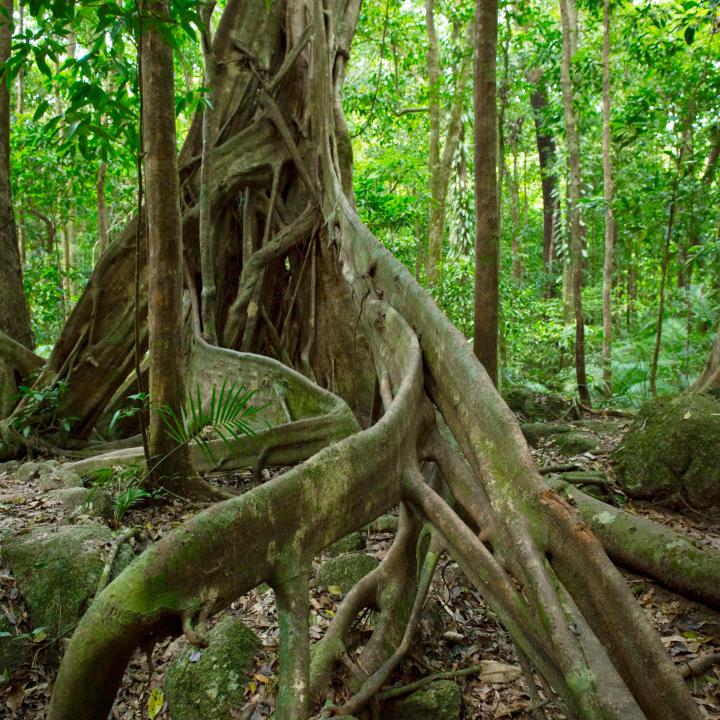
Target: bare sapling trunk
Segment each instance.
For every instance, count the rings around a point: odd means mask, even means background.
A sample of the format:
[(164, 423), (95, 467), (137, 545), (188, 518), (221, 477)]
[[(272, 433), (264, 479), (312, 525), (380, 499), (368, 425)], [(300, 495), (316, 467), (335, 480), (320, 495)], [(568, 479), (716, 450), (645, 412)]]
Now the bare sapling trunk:
[[(13, 208), (10, 180), (10, 96), (7, 81), (0, 83), (0, 256), (3, 260), (0, 264), (0, 331), (30, 350), (33, 345), (28, 307), (23, 289), (19, 246)], [(6, 417), (13, 408), (17, 391), (17, 381), (21, 378), (17, 367), (7, 360), (0, 358), (0, 418)], [(11, 0), (6, 0), (0, 8), (0, 66), (9, 58), (11, 45), (13, 6)]]
[(575, 336), (575, 357), (576, 379), (580, 402), (587, 406), (592, 405), (587, 381), (585, 361), (585, 333), (582, 294), (583, 261), (582, 255), (581, 192), (581, 172), (580, 141), (575, 104), (572, 74), (572, 62), (577, 50), (577, 18), (574, 0), (560, 0), (563, 39), (562, 44), (561, 78), (568, 157), (568, 213), (570, 244), (570, 267), (572, 282), (572, 297), (576, 331)]
[(148, 246), (148, 314), (151, 408), (149, 430), (150, 461), (155, 484), (169, 489), (178, 488), (192, 471), (187, 445), (179, 447), (168, 433), (158, 408), (169, 408), (179, 417), (184, 398), (182, 347), (183, 322), (182, 317), (182, 233), (174, 106), (174, 81), (173, 52), (157, 23), (169, 23), (167, 0), (148, 0), (142, 8), (149, 18), (141, 39), (142, 47), (143, 125), (145, 161), (145, 194), (147, 206)]
[(98, 171), (96, 188), (97, 204), (97, 212), (98, 216), (97, 220), (98, 246), (98, 256), (102, 254), (106, 249), (109, 241), (108, 232), (108, 212), (105, 197), (105, 183), (107, 171), (107, 163), (103, 161), (99, 164)]
[(474, 77), (475, 193), (476, 225), (475, 256), (475, 296), (473, 349), (476, 355), (488, 373), (494, 385), (498, 384), (499, 281), (499, 228), (497, 164), (496, 58), (498, 13), (497, 2), (479, 1), (476, 6), (476, 32)]
[(605, 207), (605, 248), (603, 272), (603, 343), (602, 347), (603, 367), (603, 383), (605, 395), (610, 395), (612, 391), (612, 308), (611, 304), (612, 290), (612, 280), (615, 227), (612, 205), (613, 197), (613, 186), (611, 148), (611, 100), (610, 77), (610, 15), (609, 0), (604, 0), (603, 9), (603, 43), (602, 98), (603, 120), (602, 152), (603, 158), (603, 188)]
[(202, 151), (199, 208), (199, 235), (202, 285), (201, 306), (202, 334), (206, 341), (212, 344), (217, 344), (216, 309), (215, 257), (212, 230), (212, 213), (211, 196), (213, 179), (212, 154), (216, 133), (214, 102), (212, 90), (215, 86), (215, 59), (212, 47), (212, 15), (215, 4), (214, 0), (204, 0), (201, 4), (202, 34), (202, 42), (204, 66), (204, 87), (209, 89), (210, 95), (206, 99), (203, 109), (202, 132)]
[[(428, 248), (425, 266), (427, 283), (432, 286), (438, 283), (445, 235), (448, 190), (453, 161), (461, 137), (463, 105), (471, 68), (470, 54), (466, 52), (456, 69), (456, 79), (453, 98), (447, 117), (444, 143), (441, 143), (443, 119), (441, 95), (441, 81), (440, 48), (434, 20), (435, 0), (425, 0), (425, 19), (428, 42), (427, 59), (429, 90), (429, 100), (430, 132), (428, 162), (430, 191), (430, 203), (428, 229)], [(471, 27), (467, 35), (471, 37)]]
[(555, 286), (552, 276), (553, 271), (555, 226), (558, 213), (557, 184), (555, 169), (556, 148), (554, 139), (547, 129), (547, 123), (544, 114), (548, 101), (540, 69), (534, 69), (528, 73), (528, 78), (535, 86), (530, 98), (535, 128), (535, 133), (541, 177), (541, 184), (543, 207), (543, 262), (548, 276), (546, 296), (551, 298), (555, 293)]

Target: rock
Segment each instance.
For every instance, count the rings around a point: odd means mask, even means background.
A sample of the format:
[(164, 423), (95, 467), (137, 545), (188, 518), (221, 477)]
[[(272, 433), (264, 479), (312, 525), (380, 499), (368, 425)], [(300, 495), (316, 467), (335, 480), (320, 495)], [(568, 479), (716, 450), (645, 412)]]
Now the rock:
[(374, 556), (360, 553), (352, 553), (333, 558), (323, 563), (318, 571), (317, 580), (319, 585), (329, 587), (338, 586), (343, 593), (347, 593), (357, 582), (379, 565), (379, 561)]
[(48, 491), (46, 497), (60, 500), (68, 515), (85, 515), (105, 519), (109, 519), (113, 514), (112, 497), (107, 493), (97, 489), (89, 489), (81, 487), (69, 487)]
[(354, 532), (337, 541), (327, 549), (328, 554), (335, 556), (354, 552), (363, 549), (365, 546), (365, 539), (361, 532)]
[(658, 499), (681, 493), (692, 506), (701, 507), (720, 504), (720, 401), (709, 395), (684, 394), (679, 396), (653, 399), (643, 406), (616, 452), (618, 462), (618, 474), (624, 489), (630, 497)]
[(511, 387), (503, 390), (503, 398), (510, 408), (517, 413), (521, 413), (530, 420), (552, 420), (565, 419), (575, 416), (573, 402), (557, 394), (539, 392), (520, 387)]
[(447, 680), (437, 680), (418, 690), (404, 697), (389, 701), (383, 704), (382, 716), (383, 720), (460, 720), (461, 714), (461, 692), (457, 683)]
[(71, 470), (63, 467), (56, 461), (52, 460), (43, 462), (28, 462), (21, 464), (17, 470), (17, 479), (24, 483), (37, 482), (39, 488), (43, 490), (50, 490), (65, 487), (76, 487), (82, 485), (82, 481), (79, 475)]
[(560, 434), (572, 432), (572, 428), (568, 425), (538, 422), (522, 423), (521, 429), (529, 445), (533, 447), (537, 447), (541, 439), (547, 439)]
[(11, 674), (22, 665), (26, 664), (30, 661), (32, 652), (32, 643), (30, 638), (25, 635), (17, 635), (15, 627), (8, 621), (4, 613), (0, 613), (0, 684), (2, 683), (1, 676)]
[[(110, 528), (96, 524), (37, 528), (31, 532), (6, 539), (0, 547), (0, 557), (11, 568), (29, 611), (33, 626), (46, 628), (48, 637), (57, 637), (72, 631), (94, 596), (112, 538)], [(118, 554), (113, 568), (115, 576), (131, 561), (133, 554), (131, 546), (125, 543)]]
[(173, 660), (166, 671), (164, 689), (170, 714), (174, 720), (196, 720), (200, 718), (212, 718), (216, 720), (230, 720), (237, 717), (237, 711), (245, 705), (244, 691), (249, 678), (244, 674), (253, 668), (255, 656), (262, 643), (258, 637), (237, 618), (226, 616), (207, 635), (209, 646), (205, 648), (187, 647), (180, 656)]
[(381, 515), (374, 521), (365, 527), (366, 531), (373, 533), (397, 532), (399, 520), (398, 516), (392, 515)]
[(592, 435), (582, 432), (569, 432), (556, 435), (554, 439), (554, 443), (558, 450), (565, 455), (578, 455), (587, 452), (596, 452), (599, 448), (598, 440)]

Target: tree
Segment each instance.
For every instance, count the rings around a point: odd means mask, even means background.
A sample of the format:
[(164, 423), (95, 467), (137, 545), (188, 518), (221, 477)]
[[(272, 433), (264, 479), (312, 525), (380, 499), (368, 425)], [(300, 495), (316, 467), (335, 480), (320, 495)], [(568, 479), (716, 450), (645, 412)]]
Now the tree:
[[(30, 351), (33, 346), (28, 307), (23, 289), (17, 230), (14, 215), (10, 182), (10, 97), (8, 76), (4, 75), (0, 81), (0, 256), (4, 259), (0, 265), (0, 332)], [(17, 391), (17, 382), (20, 369), (28, 370), (20, 359), (22, 348), (17, 348), (13, 358), (0, 359), (0, 414), (7, 415), (15, 403), (13, 398)], [(10, 54), (12, 19), (12, 1), (8, 0), (0, 6), (0, 63), (5, 63)]]
[(159, 408), (168, 408), (179, 416), (184, 398), (182, 358), (179, 348), (183, 332), (182, 305), (183, 278), (182, 233), (174, 106), (174, 73), (172, 49), (163, 33), (163, 25), (170, 21), (167, 0), (148, 0), (141, 10), (148, 16), (143, 18), (144, 31), (141, 40), (142, 106), (147, 214), (148, 273), (148, 344), (150, 363), (150, 394), (156, 407), (150, 412), (149, 443), (153, 475), (157, 484), (169, 489), (187, 488), (191, 465), (187, 446), (178, 447), (168, 432)]
[(568, 220), (570, 240), (570, 265), (572, 277), (572, 294), (575, 323), (575, 364), (578, 393), (582, 404), (589, 406), (591, 402), (586, 374), (585, 359), (585, 324), (582, 300), (582, 277), (583, 271), (582, 248), (581, 199), (581, 170), (580, 141), (574, 97), (572, 77), (572, 63), (578, 49), (577, 11), (573, 0), (560, 0), (562, 28), (562, 49), (561, 78), (568, 159)]
[[(453, 160), (461, 138), (462, 118), (466, 89), (470, 73), (470, 53), (465, 53), (457, 69), (457, 78), (447, 119), (447, 126), (445, 132), (445, 141), (441, 146), (443, 115), (441, 97), (441, 78), (440, 51), (435, 24), (435, 0), (425, 0), (425, 19), (428, 42), (427, 59), (429, 90), (430, 138), (428, 158), (428, 165), (430, 176), (430, 205), (428, 227), (428, 251), (426, 263), (426, 275), (429, 286), (436, 284), (439, 278), (440, 263), (445, 236), (445, 226), (448, 188)], [(467, 34), (472, 37), (472, 27)]]
[(610, 13), (609, 0), (604, 0), (603, 7), (602, 94), (603, 120), (603, 140), (602, 144), (603, 166), (603, 190), (605, 206), (605, 251), (603, 273), (603, 379), (606, 394), (611, 392), (612, 367), (612, 308), (611, 304), (613, 259), (615, 229), (612, 205), (613, 199), (613, 189), (611, 147), (611, 106), (610, 83)]
[[(196, 624), (260, 582), (269, 582), (276, 592), (281, 644), (277, 720), (308, 717), (312, 703), (322, 702), (356, 616), (366, 607), (375, 607), (381, 616), (353, 671), (359, 690), (340, 711), (362, 707), (402, 655), (406, 633), (412, 633), (441, 542), (484, 596), (522, 649), (576, 715), (588, 718), (697, 718), (694, 702), (646, 617), (576, 510), (540, 479), (516, 421), (460, 335), (411, 276), (365, 229), (351, 205), (351, 148), (338, 96), (360, 9), (359, 1), (228, 2), (215, 34), (216, 92), (220, 132), (214, 158), (213, 222), (226, 240), (266, 225), (268, 240), (241, 264), (235, 241), (227, 243), (218, 291), (223, 338), (241, 338), (247, 329), (248, 303), (259, 297), (259, 323), (249, 335), (251, 350), (285, 356), (305, 377), (271, 360), (205, 344), (199, 334), (202, 293), (189, 281), (194, 339), (187, 370), (207, 399), (212, 377), (283, 373), (280, 379), (323, 401), (319, 418), (307, 417), (305, 406), (278, 403), (289, 418), (267, 436), (269, 447), (254, 446), (267, 463), (288, 464), (287, 455), (303, 447), (309, 459), (247, 494), (214, 504), (152, 547), (102, 592), (86, 613), (71, 640), (54, 687), (50, 720), (97, 718), (107, 715), (131, 652), (148, 636), (183, 630), (194, 643), (199, 641)], [(75, 413), (75, 439), (85, 438), (131, 371), (133, 242), (135, 220), (101, 258), (53, 353), (48, 374), (58, 379), (74, 373), (63, 407)], [(400, 529), (383, 565), (351, 591), (310, 664), (307, 631), (308, 569), (314, 555), (335, 540), (364, 525), (401, 501)], [(183, 216), (187, 277), (198, 278), (199, 257), (196, 204), (202, 121), (197, 117), (178, 161), (186, 206)], [(345, 419), (332, 444), (319, 450), (311, 432), (337, 427)], [(418, 580), (416, 551), (423, 521), (431, 523), (434, 541), (420, 544), (422, 567)], [(347, 422), (349, 408), (320, 385), (344, 397), (369, 427)], [(434, 464), (453, 495), (449, 503), (437, 494)], [(260, 387), (280, 394), (284, 385), (273, 374)], [(241, 219), (236, 212), (239, 195), (244, 203)], [(295, 431), (294, 443), (282, 438)]]
[(494, 385), (498, 384), (499, 267), (499, 226), (497, 168), (496, 61), (497, 48), (498, 14), (497, 2), (480, 0), (477, 4), (474, 87), (475, 187), (476, 226), (475, 257), (475, 301), (474, 352), (487, 371)]

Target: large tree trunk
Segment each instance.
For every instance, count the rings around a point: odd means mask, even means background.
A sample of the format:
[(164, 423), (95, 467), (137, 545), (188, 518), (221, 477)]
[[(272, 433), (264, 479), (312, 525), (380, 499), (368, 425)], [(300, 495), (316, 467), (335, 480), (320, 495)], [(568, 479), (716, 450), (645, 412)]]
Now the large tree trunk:
[(475, 206), (476, 210), (474, 348), (475, 353), (496, 386), (498, 381), (499, 279), (499, 225), (497, 167), (496, 63), (498, 14), (496, 2), (482, 0), (476, 4), (476, 42), (474, 89), (475, 133)]
[[(212, 197), (214, 237), (224, 272), (218, 274), (219, 321), (224, 337), (285, 359), (307, 377), (272, 360), (204, 344), (197, 332), (187, 373), (207, 393), (211, 384), (249, 374), (261, 392), (281, 395), (267, 440), (293, 429), (325, 428), (305, 462), (244, 495), (213, 505), (148, 550), (99, 595), (73, 634), (54, 687), (49, 720), (95, 720), (108, 714), (131, 652), (148, 637), (183, 631), (196, 642), (195, 620), (222, 609), (256, 585), (267, 581), (276, 590), (282, 642), (276, 719), (302, 720), (326, 697), (333, 669), (346, 655), (346, 643), (355, 618), (367, 607), (378, 610), (380, 618), (352, 670), (358, 691), (336, 714), (359, 711), (408, 647), (413, 625), (411, 606), (421, 605), (439, 543), (450, 552), (525, 653), (566, 704), (570, 716), (619, 720), (698, 718), (697, 708), (648, 620), (578, 513), (541, 480), (515, 419), (466, 342), (407, 271), (373, 237), (352, 209), (350, 144), (339, 99), (360, 0), (275, 0), (229, 0), (216, 36), (218, 139)], [(133, 242), (132, 227), (107, 249), (66, 327), (49, 369), (58, 376), (74, 368), (68, 402), (84, 410), (77, 430), (87, 433), (131, 371), (130, 362), (119, 382), (101, 374), (121, 365), (132, 349), (132, 262), (121, 251)], [(377, 570), (353, 588), (309, 664), (307, 626), (307, 572), (313, 557), (329, 544), (400, 503), (401, 524), (392, 549)], [(201, 126), (195, 120), (181, 156), (187, 274), (195, 327), (199, 327), (200, 272), (196, 205)], [(420, 524), (427, 521), (435, 538), (418, 574), (415, 553)], [(318, 418), (308, 418), (307, 394), (282, 396), (291, 384), (322, 400)], [(72, 385), (79, 381), (101, 385), (86, 404)], [(291, 441), (277, 453), (277, 462), (303, 458)], [(347, 422), (349, 408), (327, 390), (341, 394), (367, 427)], [(112, 290), (114, 321), (109, 320), (106, 279)], [(83, 330), (93, 306), (102, 313)], [(107, 361), (93, 372), (90, 357)], [(251, 328), (249, 307), (259, 306)]]
[(575, 0), (560, 0), (562, 25), (563, 47), (561, 66), (561, 80), (564, 109), (569, 172), (568, 189), (568, 212), (570, 240), (570, 262), (572, 277), (572, 296), (576, 330), (575, 337), (575, 363), (578, 392), (581, 403), (587, 406), (591, 404), (585, 365), (585, 334), (582, 298), (582, 273), (583, 269), (582, 252), (581, 197), (581, 171), (580, 140), (575, 105), (572, 75), (572, 61), (578, 50), (577, 39), (577, 22)]
[[(28, 307), (23, 289), (18, 238), (13, 209), (10, 181), (10, 97), (8, 85), (4, 80), (0, 85), (0, 256), (3, 260), (0, 264), (0, 331), (28, 348), (33, 346)], [(0, 360), (0, 417), (5, 417), (14, 406), (19, 376), (18, 368), (6, 360)], [(0, 16), (0, 66), (9, 58), (12, 32), (11, 26), (13, 9), (12, 0), (7, 0), (2, 6)]]
[(149, 18), (141, 38), (142, 115), (145, 161), (145, 195), (147, 204), (149, 285), (148, 292), (149, 369), (151, 406), (149, 430), (150, 463), (155, 484), (174, 491), (182, 490), (191, 468), (188, 446), (179, 447), (168, 432), (160, 410), (167, 409), (180, 418), (184, 395), (184, 386), (181, 348), (183, 327), (182, 306), (182, 230), (175, 126), (173, 53), (160, 24), (170, 23), (167, 0), (149, 0), (143, 7)]

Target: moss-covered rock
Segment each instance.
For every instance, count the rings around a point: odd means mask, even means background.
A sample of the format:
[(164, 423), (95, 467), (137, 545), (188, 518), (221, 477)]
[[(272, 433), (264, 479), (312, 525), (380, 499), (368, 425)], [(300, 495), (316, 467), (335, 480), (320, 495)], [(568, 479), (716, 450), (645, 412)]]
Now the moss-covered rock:
[(643, 406), (616, 452), (619, 477), (625, 490), (632, 498), (660, 498), (680, 493), (697, 508), (720, 504), (720, 401), (708, 395), (683, 394), (678, 396), (653, 399)]
[(382, 714), (383, 720), (459, 720), (461, 715), (461, 692), (457, 683), (447, 680), (437, 680), (418, 690), (404, 697), (389, 701), (383, 705)]
[(75, 487), (82, 485), (82, 481), (79, 475), (71, 470), (62, 466), (55, 460), (40, 462), (27, 462), (20, 465), (17, 470), (17, 479), (24, 483), (35, 483), (43, 490), (51, 490), (60, 488)]
[(30, 638), (25, 635), (18, 635), (15, 628), (7, 619), (4, 613), (0, 613), (0, 678), (5, 675), (10, 675), (22, 665), (26, 663), (31, 659), (32, 649), (32, 643)]
[(67, 515), (86, 515), (105, 519), (109, 519), (113, 514), (112, 498), (109, 494), (101, 490), (78, 487), (71, 487), (52, 490), (47, 493), (46, 497), (60, 501)]
[[(112, 538), (112, 532), (106, 527), (95, 524), (38, 528), (29, 533), (19, 535), (5, 539), (0, 547), (0, 557), (11, 569), (28, 608), (33, 627), (46, 627), (48, 637), (57, 637), (72, 630), (94, 597)], [(133, 554), (131, 547), (127, 544), (122, 547), (114, 564), (113, 570), (116, 575), (131, 561)]]
[(511, 387), (503, 390), (503, 396), (505, 401), (514, 412), (521, 413), (529, 420), (551, 420), (566, 419), (573, 416), (574, 412), (573, 402), (559, 395), (550, 393), (542, 393), (519, 387)]
[(338, 587), (346, 594), (357, 582), (379, 565), (379, 561), (373, 556), (360, 553), (353, 553), (335, 557), (323, 563), (318, 571), (317, 580), (319, 585), (326, 587)]
[(365, 547), (365, 539), (361, 532), (353, 532), (338, 541), (329, 547), (326, 551), (331, 555), (336, 556), (349, 553), (352, 553), (362, 549)]
[(558, 450), (562, 453), (569, 456), (581, 454), (585, 452), (596, 452), (599, 447), (598, 441), (593, 435), (583, 432), (568, 432), (559, 434), (554, 437), (554, 443)]
[(245, 703), (244, 693), (248, 680), (246, 673), (253, 668), (255, 655), (261, 646), (261, 640), (237, 618), (226, 616), (207, 634), (208, 648), (189, 647), (169, 665), (165, 675), (164, 689), (170, 714), (173, 720), (197, 720), (201, 718), (212, 718), (216, 720), (231, 720), (237, 717), (237, 712)]
[(571, 426), (563, 424), (535, 422), (521, 424), (521, 429), (526, 440), (532, 447), (537, 447), (541, 439), (548, 439), (557, 435), (572, 432)]

